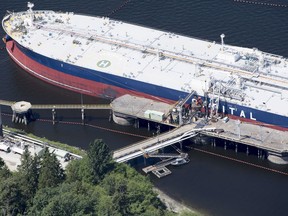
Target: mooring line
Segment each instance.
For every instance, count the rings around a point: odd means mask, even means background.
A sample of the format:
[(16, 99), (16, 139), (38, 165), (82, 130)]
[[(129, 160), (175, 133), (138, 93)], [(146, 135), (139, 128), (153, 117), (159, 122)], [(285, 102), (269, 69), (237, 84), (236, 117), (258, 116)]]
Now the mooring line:
[(207, 151), (197, 148), (193, 148), (194, 150), (204, 153), (219, 157), (234, 161), (244, 164), (252, 166), (266, 170), (281, 174), (288, 176), (288, 173), (284, 172), (269, 168), (265, 167), (255, 164), (248, 162), (233, 158), (226, 156), (211, 152)]
[(117, 8), (111, 11), (107, 16), (108, 17), (109, 17), (114, 14), (120, 10), (125, 6), (133, 0), (127, 0)]
[(288, 7), (288, 5), (280, 4), (269, 3), (263, 2), (252, 1), (242, 0), (234, 0), (234, 2), (244, 3), (258, 5), (270, 6), (275, 7), (286, 7), (284, 8)]
[[(148, 138), (147, 136), (137, 135), (139, 134), (134, 134), (126, 132), (121, 131), (108, 128), (96, 125), (88, 124), (84, 124), (85, 125), (86, 126), (95, 128), (107, 131), (116, 133), (121, 134), (137, 137), (144, 138)], [(78, 125), (83, 125), (83, 124), (84, 123), (80, 122), (76, 122), (62, 121), (57, 120), (57, 123), (65, 124)], [(40, 121), (53, 122), (53, 120), (41, 119), (36, 119)]]
[[(142, 138), (148, 138), (150, 137), (146, 136), (130, 133), (121, 131), (108, 128), (106, 128), (101, 126), (89, 124), (85, 124), (85, 126), (87, 126), (107, 131), (116, 133), (121, 134), (137, 137)], [(82, 122), (78, 122), (62, 121), (59, 120), (55, 121), (55, 122), (63, 124), (78, 125), (83, 125), (83, 123)], [(37, 121), (53, 123), (53, 120), (47, 119), (39, 119), (38, 117)], [(11, 114), (3, 113), (1, 114), (7, 116), (12, 116)]]

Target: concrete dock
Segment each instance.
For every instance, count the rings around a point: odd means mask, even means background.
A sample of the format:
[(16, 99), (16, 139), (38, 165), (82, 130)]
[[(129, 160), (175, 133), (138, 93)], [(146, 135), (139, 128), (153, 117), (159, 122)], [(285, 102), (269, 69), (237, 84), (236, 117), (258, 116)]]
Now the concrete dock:
[(268, 159), (272, 162), (280, 164), (288, 164), (288, 131), (282, 131), (259, 125), (243, 122), (238, 121), (240, 120), (230, 119), (225, 123), (220, 118), (217, 122), (210, 122), (202, 128), (215, 127), (219, 132), (221, 129), (222, 133), (212, 133), (208, 131), (201, 131), (200, 133), (211, 137), (220, 138), (224, 140), (230, 141), (241, 144), (247, 145), (247, 147), (251, 146), (263, 150), (267, 151), (268, 155)]
[(247, 145), (265, 149), (272, 152), (279, 153), (283, 153), (288, 152), (288, 131), (282, 131), (266, 127), (260, 125), (256, 125), (243, 122), (238, 125), (238, 120), (229, 119), (228, 123), (224, 123), (221, 119), (214, 123), (210, 122), (202, 128), (210, 127), (214, 127), (217, 129), (223, 129), (223, 132), (219, 133), (212, 133), (208, 131), (201, 131), (200, 133), (210, 136), (220, 138), (231, 141), (242, 143)]
[[(137, 157), (151, 151), (159, 149), (190, 138), (200, 133), (210, 137), (219, 138), (225, 141), (230, 141), (235, 143), (235, 151), (237, 151), (237, 144), (242, 144), (247, 146), (247, 152), (249, 152), (249, 146), (254, 147), (266, 151), (269, 160), (275, 163), (282, 164), (288, 164), (288, 132), (274, 129), (260, 125), (250, 123), (242, 122), (239, 120), (226, 118), (224, 119), (221, 118), (213, 119), (203, 117), (195, 121), (189, 121), (182, 125), (172, 124), (167, 125), (174, 127), (175, 129), (152, 138), (134, 144), (115, 151), (113, 157), (118, 162), (124, 162)], [(136, 119), (150, 120), (145, 117), (145, 111), (150, 109), (152, 106), (155, 110), (164, 112), (166, 118), (157, 121), (154, 119), (153, 121), (160, 124), (167, 124), (167, 116), (176, 108), (171, 105), (160, 102), (148, 101), (150, 100), (129, 96), (118, 98), (118, 102), (111, 105), (112, 109), (124, 114), (123, 116), (128, 115)], [(133, 105), (128, 106), (129, 103), (133, 103)]]
[[(128, 119), (130, 118), (137, 121), (138, 119), (147, 120), (147, 121), (159, 123), (175, 127), (175, 124), (171, 124), (171, 122), (167, 120), (167, 117), (175, 105), (157, 101), (150, 99), (138, 97), (130, 95), (124, 95), (114, 100), (110, 104), (114, 114), (113, 118), (116, 123), (123, 124), (123, 118), (124, 119)], [(124, 124), (130, 124), (128, 122)]]

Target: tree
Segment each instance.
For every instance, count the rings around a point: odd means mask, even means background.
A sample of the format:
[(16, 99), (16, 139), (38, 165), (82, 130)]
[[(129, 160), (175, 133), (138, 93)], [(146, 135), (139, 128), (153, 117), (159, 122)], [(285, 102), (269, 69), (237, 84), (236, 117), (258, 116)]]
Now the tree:
[(55, 188), (50, 188), (46, 187), (48, 188), (44, 188), (37, 190), (37, 191), (33, 199), (33, 205), (29, 207), (28, 212), (29, 214), (27, 215), (40, 215), (42, 214), (42, 210), (48, 205), (50, 201), (55, 195), (59, 193), (59, 189), (57, 187)]
[(5, 212), (4, 216), (5, 215), (12, 215), (23, 214), (26, 208), (25, 197), (24, 197), (19, 184), (17, 176), (16, 175), (9, 178), (8, 178), (1, 182), (0, 187), (0, 192), (1, 190), (0, 197), (0, 205)]
[(104, 195), (104, 191), (99, 188), (84, 182), (77, 181), (72, 183), (64, 183), (54, 188), (44, 188), (39, 190), (36, 194), (33, 201), (34, 206), (29, 209), (29, 215), (53, 215), (57, 216), (68, 215), (96, 215), (98, 205), (100, 198)]
[(108, 146), (102, 140), (98, 139), (93, 141), (95, 142), (90, 143), (89, 148), (87, 154), (89, 162), (89, 166), (90, 166), (93, 177), (92, 179), (92, 183), (94, 184), (98, 183), (111, 168), (112, 162), (112, 155), (110, 151)]
[(164, 214), (164, 210), (166, 209), (165, 205), (161, 202), (157, 195), (153, 190), (153, 186), (149, 179), (149, 178), (139, 174), (136, 170), (127, 165), (124, 164), (115, 171), (123, 175), (129, 180), (127, 186), (127, 195), (130, 204), (129, 209), (130, 213), (134, 215), (138, 215), (140, 214), (147, 215), (148, 212), (155, 212), (155, 215), (159, 215)]
[(51, 154), (48, 149), (49, 148), (44, 148), (44, 153), (41, 158), (40, 165), (39, 180), (38, 187), (39, 189), (47, 187), (54, 187), (59, 185), (63, 181), (65, 177), (64, 174), (64, 170), (63, 170), (59, 161), (56, 157), (55, 154)]
[(88, 182), (94, 184), (99, 183), (100, 180), (113, 168), (112, 155), (107, 145), (101, 140), (94, 140), (94, 142), (91, 142), (88, 149), (87, 156), (85, 156), (80, 160), (72, 161), (67, 167), (66, 171), (67, 175), (67, 179), (69, 182), (78, 181), (82, 181)]
[(146, 178), (138, 173), (132, 168), (125, 164), (117, 164), (115, 169), (107, 175), (105, 177), (100, 184), (112, 198), (114, 209), (118, 209), (116, 210), (123, 215), (164, 215), (165, 211), (165, 207), (157, 197), (157, 194), (153, 190), (151, 182)]
[(0, 180), (3, 179), (5, 179), (11, 176), (11, 173), (7, 167), (3, 159), (0, 157)]
[(70, 161), (70, 162), (66, 168), (66, 180), (67, 182), (84, 181), (90, 183), (92, 183), (94, 178), (93, 177), (93, 172), (91, 167), (90, 164), (89, 158), (86, 156), (85, 156), (80, 160), (76, 160)]
[(116, 173), (111, 173), (105, 177), (101, 183), (101, 187), (105, 189), (108, 194), (108, 195), (112, 197), (113, 204), (115, 209), (120, 213), (123, 215), (127, 215), (129, 211), (129, 204), (130, 206), (129, 200), (127, 196), (127, 187), (128, 181), (123, 175)]
[(0, 169), (2, 169), (5, 165), (5, 164), (4, 160), (0, 157)]
[(26, 198), (27, 204), (30, 204), (30, 202), (33, 198), (36, 192), (38, 184), (39, 172), (39, 157), (35, 155), (33, 158), (31, 155), (27, 147), (21, 157), (21, 165), (18, 167), (19, 183), (21, 185), (21, 189)]
[(98, 210), (96, 215), (107, 216), (119, 216), (123, 215), (119, 212), (117, 210), (115, 207), (115, 203), (114, 205), (112, 198), (109, 196), (104, 196), (100, 198), (100, 200)]
[(112, 154), (110, 151), (108, 146), (101, 140), (97, 139), (98, 140), (94, 140), (94, 142), (90, 143), (88, 152), (87, 153), (92, 171), (93, 175), (93, 182), (94, 184), (100, 181), (104, 176), (111, 169), (112, 161)]

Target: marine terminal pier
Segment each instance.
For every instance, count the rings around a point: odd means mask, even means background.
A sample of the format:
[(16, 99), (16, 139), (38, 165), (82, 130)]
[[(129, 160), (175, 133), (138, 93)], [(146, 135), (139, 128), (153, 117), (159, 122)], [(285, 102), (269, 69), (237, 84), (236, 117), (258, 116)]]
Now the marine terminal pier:
[[(267, 155), (269, 161), (279, 164), (288, 164), (288, 134), (287, 132), (249, 123), (241, 122), (238, 120), (225, 118), (207, 118), (207, 116), (201, 114), (197, 106), (191, 107), (187, 110), (185, 107), (186, 102), (193, 96), (193, 92), (185, 98), (174, 104), (169, 104), (149, 99), (129, 95), (125, 95), (114, 100), (109, 104), (64, 104), (32, 105), (28, 102), (15, 102), (0, 100), (1, 106), (11, 106), (13, 113), (12, 119), (14, 123), (17, 116), (19, 122), (28, 124), (28, 118), (27, 113), (32, 113), (31, 110), (44, 109), (51, 110), (53, 123), (56, 123), (56, 109), (79, 109), (81, 112), (81, 117), (83, 124), (85, 119), (85, 109), (102, 109), (111, 110), (110, 116), (116, 123), (124, 125), (133, 125), (139, 128), (139, 121), (146, 122), (149, 131), (151, 124), (158, 125), (159, 132), (157, 136), (152, 137), (117, 150), (113, 152), (113, 157), (116, 162), (125, 162), (140, 156), (149, 157), (165, 157), (155, 153), (156, 151), (165, 147), (180, 143), (185, 140), (201, 135), (211, 137), (211, 145), (216, 146), (215, 138), (221, 138), (224, 142), (224, 149), (226, 149), (228, 142), (232, 142), (237, 153), (238, 149), (238, 144), (246, 146), (246, 153), (249, 154), (249, 147), (257, 148), (259, 157), (264, 151)], [(171, 158), (175, 161), (178, 157), (186, 157), (181, 153), (178, 155), (167, 155), (167, 159)], [(172, 129), (160, 134), (160, 128), (165, 125)], [(21, 116), (27, 116), (27, 120), (19, 120)]]

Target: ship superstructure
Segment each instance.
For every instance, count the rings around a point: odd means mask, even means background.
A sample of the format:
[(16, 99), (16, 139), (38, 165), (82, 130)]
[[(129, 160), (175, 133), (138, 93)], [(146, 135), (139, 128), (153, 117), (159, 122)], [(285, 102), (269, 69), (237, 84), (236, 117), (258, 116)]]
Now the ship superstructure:
[(254, 48), (245, 48), (228, 45), (224, 43), (224, 34), (219, 35), (221, 42), (207, 41), (110, 19), (106, 17), (95, 17), (75, 14), (71, 12), (37, 11), (32, 10), (33, 5), (28, 2), (29, 10), (22, 12), (10, 13), (3, 18), (2, 25), (7, 34), (6, 41), (7, 51), (14, 61), (31, 74), (45, 81), (71, 90), (90, 95), (114, 98), (126, 94), (136, 95), (160, 100), (177, 101), (193, 91), (199, 96), (207, 95), (210, 102), (210, 107), (224, 113), (248, 120), (288, 129), (288, 60), (284, 57), (264, 52)]

